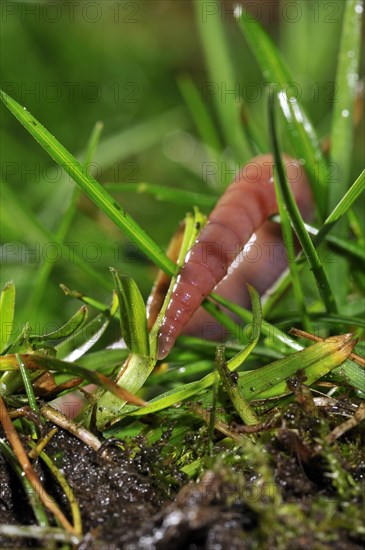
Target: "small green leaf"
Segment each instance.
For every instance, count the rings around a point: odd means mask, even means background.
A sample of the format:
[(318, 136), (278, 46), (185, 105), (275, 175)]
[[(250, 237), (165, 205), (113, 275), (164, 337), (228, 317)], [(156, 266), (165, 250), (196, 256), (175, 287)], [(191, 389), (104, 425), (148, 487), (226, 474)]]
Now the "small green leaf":
[(114, 293), (111, 306), (108, 308), (104, 306), (103, 311), (74, 333), (65, 339), (59, 344), (56, 347), (58, 357), (70, 361), (76, 361), (81, 357), (91, 348), (97, 343), (109, 325), (111, 318), (116, 314), (118, 306), (118, 301), (116, 296)]
[(14, 317), (15, 303), (15, 286), (13, 282), (9, 282), (5, 284), (5, 285), (1, 293), (0, 300), (0, 353), (3, 353), (7, 348), (12, 333)]
[(88, 311), (86, 306), (82, 306), (64, 325), (55, 331), (47, 334), (41, 335), (29, 335), (29, 341), (32, 342), (61, 339), (71, 336), (74, 333), (81, 327), (86, 319)]
[(137, 285), (134, 280), (129, 277), (119, 275), (118, 271), (111, 267), (111, 270), (114, 280), (119, 303), (120, 319), (122, 336), (128, 348), (131, 353), (145, 357), (149, 357), (149, 338), (147, 326), (146, 309), (143, 299)]

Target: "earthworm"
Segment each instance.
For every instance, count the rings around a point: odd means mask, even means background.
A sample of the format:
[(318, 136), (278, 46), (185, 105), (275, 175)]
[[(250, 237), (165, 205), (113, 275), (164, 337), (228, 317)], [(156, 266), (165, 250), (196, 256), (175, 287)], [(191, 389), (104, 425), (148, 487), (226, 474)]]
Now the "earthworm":
[[(280, 229), (277, 225), (266, 220), (278, 211), (273, 177), (274, 161), (271, 153), (254, 158), (242, 168), (217, 203), (195, 243), (188, 253), (179, 274), (159, 332), (157, 358), (164, 359), (172, 348), (178, 336), (183, 332), (198, 335), (212, 318), (204, 312), (196, 313), (205, 298), (214, 290), (220, 294), (245, 307), (250, 306), (245, 283), (249, 282), (262, 294), (270, 287), (287, 265)], [(287, 177), (295, 199), (304, 219), (310, 218), (313, 208), (312, 197), (308, 181), (302, 165), (296, 160), (284, 155)], [(247, 262), (247, 249), (252, 249), (254, 243), (259, 254), (256, 261)], [(233, 262), (238, 266), (226, 277), (229, 268)]]

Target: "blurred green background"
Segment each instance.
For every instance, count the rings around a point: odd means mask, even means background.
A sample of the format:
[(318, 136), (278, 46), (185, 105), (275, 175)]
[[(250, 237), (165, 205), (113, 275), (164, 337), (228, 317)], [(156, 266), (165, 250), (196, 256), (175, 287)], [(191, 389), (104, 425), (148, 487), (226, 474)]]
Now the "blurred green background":
[[(267, 84), (233, 18), (233, 2), (217, 3), (210, 1), (146, 1), (61, 2), (1, 2), (1, 41), (2, 89), (23, 105), (56, 136), (63, 145), (80, 159), (95, 122), (103, 121), (104, 128), (92, 171), (101, 182), (148, 182), (210, 193), (220, 192), (227, 178), (207, 182), (203, 172), (207, 157), (189, 110), (182, 97), (179, 80), (189, 74), (203, 97), (220, 137), (220, 159), (232, 158), (217, 121), (213, 96), (222, 91), (222, 82), (214, 83), (214, 93), (204, 95), (211, 80), (207, 71), (199, 29), (217, 10), (223, 23), (236, 83), (235, 92), (238, 117), (242, 98), (246, 104), (246, 114), (259, 133), (266, 137)], [(57, 248), (48, 244), (36, 222), (56, 233), (74, 185), (54, 164), (41, 148), (2, 105), (1, 143), (2, 177), (13, 192), (1, 200), (2, 285), (12, 279), (17, 285), (17, 326), (29, 320), (37, 330), (53, 328), (64, 322), (77, 307), (76, 301), (65, 297), (59, 287), (60, 283), (108, 303), (113, 284), (107, 267), (112, 265), (135, 278), (144, 295), (148, 296), (156, 270), (86, 198), (80, 197), (77, 212), (66, 239), (104, 279), (103, 286), (90, 278)], [(344, 1), (327, 2), (306, 0), (294, 2), (242, 2), (243, 6), (264, 25), (278, 45), (292, 73), (304, 104), (321, 138), (325, 140), (329, 132), (333, 107), (335, 75)], [(127, 210), (161, 246), (165, 247), (188, 207), (160, 202), (151, 197), (128, 192), (115, 195)], [(353, 178), (358, 175), (362, 165), (363, 127), (362, 121), (356, 131)], [(35, 296), (34, 287), (40, 267), (48, 257), (53, 267), (46, 285)], [(250, 158), (247, 148), (236, 161), (241, 164)]]

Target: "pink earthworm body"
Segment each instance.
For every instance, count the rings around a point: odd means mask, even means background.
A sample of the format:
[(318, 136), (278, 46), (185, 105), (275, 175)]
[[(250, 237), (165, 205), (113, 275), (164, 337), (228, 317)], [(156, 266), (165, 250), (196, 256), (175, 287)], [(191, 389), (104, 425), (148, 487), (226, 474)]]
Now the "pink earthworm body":
[[(197, 240), (188, 253), (178, 276), (158, 337), (158, 358), (163, 359), (168, 355), (177, 338), (182, 332), (206, 338), (221, 339), (222, 335), (217, 333), (217, 323), (200, 307), (204, 299), (213, 291), (244, 307), (249, 307), (250, 303), (246, 283), (250, 283), (261, 295), (271, 286), (288, 265), (280, 227), (267, 219), (278, 211), (273, 177), (274, 161), (271, 153), (254, 158), (243, 167), (220, 199), (210, 215), (207, 223), (200, 233)], [(304, 219), (310, 219), (313, 209), (312, 197), (308, 181), (302, 165), (296, 160), (285, 155), (284, 160), (288, 180), (299, 208)]]

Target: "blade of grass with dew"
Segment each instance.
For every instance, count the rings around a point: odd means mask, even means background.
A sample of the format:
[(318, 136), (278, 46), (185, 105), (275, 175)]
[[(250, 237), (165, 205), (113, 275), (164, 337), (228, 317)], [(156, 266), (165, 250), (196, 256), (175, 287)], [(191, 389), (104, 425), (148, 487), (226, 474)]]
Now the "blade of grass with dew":
[[(203, 101), (207, 99), (207, 95), (212, 95), (226, 144), (231, 148), (236, 161), (241, 164), (250, 157), (250, 148), (246, 141), (241, 125), (238, 104), (232, 90), (237, 89), (237, 80), (235, 76), (228, 45), (222, 20), (220, 2), (216, 0), (209, 3), (213, 8), (208, 15), (206, 11), (206, 2), (194, 2), (196, 20), (200, 34), (209, 74), (210, 82), (204, 83), (203, 96)], [(222, 181), (223, 187), (228, 182)]]
[[(42, 264), (38, 267), (33, 284), (32, 291), (29, 296), (28, 302), (25, 306), (23, 314), (24, 318), (29, 318), (28, 311), (37, 310), (42, 299), (46, 285), (55, 264), (53, 261), (47, 261), (47, 259), (42, 257), (41, 261), (43, 260)], [(58, 241), (63, 242), (63, 244), (77, 210), (77, 202), (81, 193), (80, 189), (75, 185), (69, 204), (62, 217), (56, 235)], [(86, 147), (86, 151), (84, 159), (84, 164), (86, 170), (91, 162), (100, 139), (103, 128), (103, 122), (96, 122), (93, 129)]]
[(2, 91), (0, 91), (0, 97), (6, 106), (51, 157), (68, 173), (87, 195), (107, 216), (111, 220), (137, 245), (139, 249), (159, 267), (169, 274), (175, 273), (175, 264), (169, 260), (162, 250), (137, 223), (105, 190), (94, 178), (90, 176), (72, 154), (53, 136), (26, 110), (13, 99)]
[(274, 100), (269, 101), (269, 122), (270, 134), (280, 188), (290, 219), (308, 262), (310, 266), (320, 295), (328, 313), (336, 312), (337, 308), (336, 303), (325, 272), (312, 242), (306, 230), (297, 205), (294, 199), (286, 178), (281, 158), (276, 134), (276, 130), (274, 116)]
[[(351, 187), (331, 213), (326, 219), (323, 225), (320, 229), (310, 230), (311, 225), (305, 224), (307, 231), (316, 235), (313, 241), (314, 246), (318, 246), (325, 238), (331, 243), (343, 249), (357, 257), (364, 260), (364, 251), (349, 241), (341, 240), (331, 235), (327, 235), (334, 225), (351, 207), (358, 198), (365, 190), (365, 171), (362, 171)], [(275, 293), (268, 297), (263, 307), (264, 312), (264, 316), (271, 310), (277, 301), (289, 287), (291, 283), (290, 273), (288, 272), (280, 281), (277, 286)], [(304, 266), (304, 257), (301, 251), (297, 257), (297, 262), (301, 262), (300, 269)]]
[(359, 63), (361, 47), (361, 27), (363, 11), (363, 0), (348, 0), (345, 7), (336, 78), (336, 99), (334, 106), (332, 119), (330, 159), (338, 168), (338, 177), (333, 182), (329, 190), (329, 206), (332, 210), (341, 199), (345, 189), (347, 189), (350, 175), (353, 137), (353, 111), (356, 94), (356, 86), (359, 76)]
[(2, 354), (7, 348), (9, 344), (13, 329), (14, 316), (15, 308), (15, 301), (16, 291), (15, 286), (13, 282), (7, 282), (1, 292), (0, 299), (0, 354)]
[[(354, 128), (353, 121), (353, 110), (356, 93), (356, 86), (358, 79), (361, 37), (361, 28), (363, 5), (362, 0), (347, 0), (345, 7), (336, 79), (336, 101), (334, 105), (332, 120), (330, 158), (333, 165), (337, 167), (337, 175), (329, 188), (329, 207), (334, 208), (348, 187), (350, 175)], [(345, 259), (339, 257), (335, 264), (331, 263), (328, 270), (330, 281), (337, 298), (338, 304), (345, 305), (349, 288), (349, 267)], [(344, 217), (336, 226), (334, 233), (340, 236), (346, 234), (348, 225), (347, 221)]]
[(334, 248), (344, 256), (348, 257), (349, 259), (354, 260), (358, 259), (364, 262), (365, 260), (365, 248), (346, 239), (341, 238), (333, 235), (326, 235), (323, 237), (321, 230), (326, 226), (324, 226), (319, 230), (305, 222), (305, 227), (309, 234), (313, 235), (313, 243), (315, 246), (319, 243), (324, 240), (333, 248)]
[(238, 18), (239, 25), (248, 43), (260, 66), (265, 79), (278, 86), (274, 93), (278, 95), (280, 105), (295, 152), (296, 156), (304, 160), (304, 166), (310, 176), (313, 194), (319, 211), (320, 219), (324, 218), (327, 206), (326, 197), (329, 178), (328, 168), (322, 153), (319, 141), (312, 125), (296, 97), (294, 91), (290, 89), (290, 85), (294, 80), (291, 75), (275, 44), (257, 21), (243, 13)]
[(111, 272), (113, 277), (119, 304), (121, 333), (124, 340), (130, 353), (145, 357), (149, 357), (149, 339), (147, 326), (146, 307), (137, 285), (132, 278), (120, 275), (116, 269), (111, 268)]
[(293, 233), (288, 212), (287, 207), (284, 201), (277, 175), (276, 170), (274, 173), (274, 182), (276, 195), (281, 221), (281, 229), (288, 261), (289, 273), (290, 271), (294, 296), (297, 307), (301, 317), (302, 323), (306, 331), (311, 332), (311, 324), (307, 310), (303, 291), (300, 282), (297, 263), (295, 261), (296, 257)]
[[(341, 324), (349, 327), (349, 329), (356, 327), (363, 329), (365, 329), (365, 319), (361, 317), (340, 315), (336, 314), (326, 315), (322, 313), (310, 313), (310, 318), (318, 323), (322, 322), (326, 325), (329, 324), (335, 326)], [(277, 324), (281, 326), (291, 326), (296, 323), (300, 322), (300, 317), (294, 313), (290, 313), (283, 318), (278, 318)]]
[(67, 246), (54, 234), (41, 224), (34, 214), (27, 207), (23, 201), (20, 201), (16, 195), (5, 181), (1, 181), (0, 192), (3, 196), (5, 200), (3, 202), (6, 206), (7, 215), (11, 216), (14, 219), (21, 220), (22, 230), (28, 242), (35, 242), (41, 245), (46, 245), (50, 242), (57, 244), (61, 253), (63, 258), (73, 258), (73, 263), (85, 273), (96, 284), (109, 291), (111, 291), (112, 286), (106, 277), (102, 275), (80, 256), (76, 250)]
[(295, 376), (298, 373), (303, 374), (303, 379), (305, 379), (305, 384), (309, 386), (331, 371), (342, 365), (352, 351), (356, 343), (352, 334), (347, 334), (331, 337), (308, 347), (301, 351), (288, 356), (284, 360), (279, 360), (264, 367), (259, 371), (260, 377), (256, 371), (256, 378), (254, 372), (246, 373), (242, 373), (239, 384), (245, 384), (245, 391), (242, 385), (242, 391), (251, 393), (248, 399), (266, 398), (275, 397), (287, 393), (291, 393), (286, 384), (286, 380), (291, 376)]
[(217, 201), (217, 197), (185, 190), (177, 188), (169, 187), (142, 182), (138, 183), (108, 183), (104, 184), (105, 189), (106, 189), (112, 193), (121, 192), (134, 192), (140, 194), (149, 194), (155, 197), (155, 200), (167, 202), (174, 204), (183, 204), (192, 207), (192, 206), (213, 208)]

